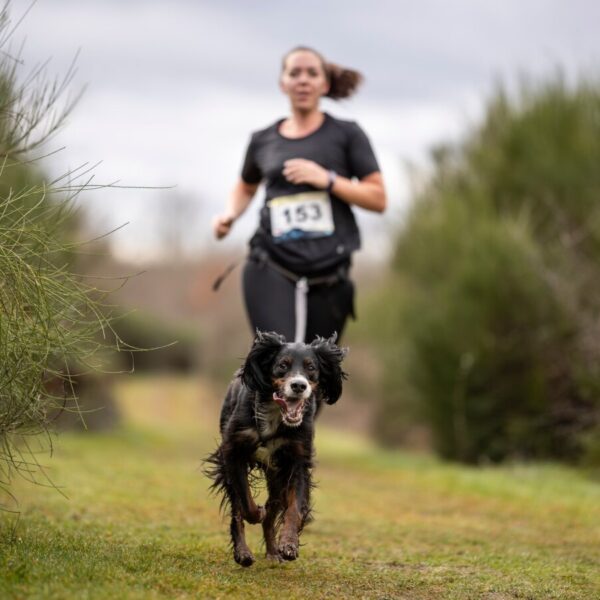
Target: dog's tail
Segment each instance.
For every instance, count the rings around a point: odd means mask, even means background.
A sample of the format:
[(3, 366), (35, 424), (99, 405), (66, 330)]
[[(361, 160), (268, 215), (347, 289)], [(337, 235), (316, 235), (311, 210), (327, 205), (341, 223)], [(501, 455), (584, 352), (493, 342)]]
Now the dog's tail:
[(220, 510), (225, 513), (228, 508), (229, 504), (228, 483), (226, 475), (224, 462), (222, 454), (222, 449), (220, 445), (216, 450), (203, 459), (204, 466), (202, 470), (203, 474), (212, 481), (209, 489), (212, 494), (221, 495)]

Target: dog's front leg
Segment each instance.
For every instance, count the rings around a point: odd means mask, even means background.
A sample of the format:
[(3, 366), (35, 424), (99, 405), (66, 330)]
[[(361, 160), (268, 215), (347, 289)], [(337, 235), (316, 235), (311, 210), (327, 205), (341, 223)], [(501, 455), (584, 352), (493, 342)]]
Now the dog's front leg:
[(294, 560), (298, 557), (299, 551), (299, 535), (302, 529), (304, 522), (309, 511), (310, 476), (310, 469), (308, 465), (304, 465), (294, 469), (287, 488), (284, 492), (285, 511), (279, 541), (278, 552), (281, 557), (286, 560)]
[(268, 494), (268, 499), (266, 503), (266, 515), (262, 523), (264, 540), (265, 541), (266, 557), (271, 560), (281, 561), (276, 540), (276, 530), (275, 526), (278, 516), (282, 509), (281, 496), (284, 483), (278, 480), (276, 471), (268, 468), (265, 473), (267, 482)]
[(255, 559), (247, 544), (245, 537), (245, 531), (243, 519), (240, 508), (238, 503), (238, 506), (232, 506), (232, 516), (230, 530), (232, 540), (234, 559), (237, 563), (244, 567), (250, 567), (255, 561)]
[[(264, 517), (264, 509), (257, 507), (251, 496), (247, 476), (247, 465), (242, 462), (228, 461), (226, 465), (227, 475), (227, 490), (231, 507), (231, 521), (230, 530), (235, 561), (242, 566), (249, 567), (254, 563), (255, 559), (246, 542), (245, 535), (244, 519), (249, 520), (248, 515), (261, 521), (261, 511)], [(254, 510), (255, 514), (250, 513)]]
[(252, 495), (248, 481), (248, 474), (249, 466), (245, 459), (240, 456), (240, 453), (234, 451), (225, 454), (225, 460), (229, 485), (238, 502), (241, 515), (248, 523), (252, 524), (261, 523), (265, 516), (265, 508), (256, 504)]

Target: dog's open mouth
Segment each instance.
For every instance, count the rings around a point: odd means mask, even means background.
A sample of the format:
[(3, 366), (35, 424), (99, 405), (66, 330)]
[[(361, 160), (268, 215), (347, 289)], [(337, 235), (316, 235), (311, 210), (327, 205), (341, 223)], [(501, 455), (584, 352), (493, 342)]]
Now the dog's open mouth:
[(288, 426), (295, 427), (299, 426), (302, 421), (304, 404), (305, 403), (304, 398), (287, 398), (283, 395), (277, 392), (273, 392), (273, 399), (279, 407), (282, 415), (283, 422)]

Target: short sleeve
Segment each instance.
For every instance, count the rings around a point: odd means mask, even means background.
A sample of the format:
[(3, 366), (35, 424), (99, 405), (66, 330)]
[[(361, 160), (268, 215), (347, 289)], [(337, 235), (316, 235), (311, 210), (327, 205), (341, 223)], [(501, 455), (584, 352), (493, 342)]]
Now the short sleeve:
[(379, 166), (370, 142), (366, 134), (356, 123), (352, 123), (353, 126), (350, 132), (348, 157), (352, 175), (360, 179), (372, 173), (380, 171)]
[(263, 177), (260, 167), (257, 163), (256, 150), (256, 142), (255, 135), (253, 135), (250, 140), (246, 153), (241, 173), (241, 177), (244, 182), (251, 184), (260, 183)]

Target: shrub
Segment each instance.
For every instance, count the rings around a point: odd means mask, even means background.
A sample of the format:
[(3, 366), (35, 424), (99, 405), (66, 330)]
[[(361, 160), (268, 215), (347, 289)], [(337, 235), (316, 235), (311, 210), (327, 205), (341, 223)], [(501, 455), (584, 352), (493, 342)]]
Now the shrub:
[(22, 63), (11, 54), (8, 44), (12, 30), (6, 6), (0, 13), (0, 204), (0, 487), (7, 489), (15, 472), (34, 479), (40, 472), (36, 467), (36, 453), (29, 444), (30, 436), (46, 431), (49, 416), (57, 404), (62, 405), (68, 395), (67, 387), (74, 369), (83, 372), (96, 369), (102, 344), (97, 335), (110, 326), (102, 313), (103, 293), (86, 285), (82, 280), (69, 272), (67, 258), (75, 248), (69, 241), (69, 227), (74, 222), (70, 199), (87, 186), (64, 184), (66, 177), (53, 183), (46, 182), (36, 160), (32, 167), (31, 154), (34, 149), (41, 150), (43, 144), (65, 117), (72, 105), (68, 102), (60, 108), (62, 94), (69, 79), (69, 74), (61, 84), (46, 84), (42, 81), (43, 71), (38, 70), (30, 77), (18, 79), (15, 71)]
[(585, 82), (570, 90), (559, 77), (547, 85), (525, 85), (518, 96), (511, 99), (500, 89), (490, 103), (484, 123), (460, 146), (436, 149), (434, 175), (416, 201), (405, 228), (399, 234), (391, 271), (391, 283), (379, 302), (387, 317), (385, 392), (377, 424), (377, 436), (387, 443), (399, 441), (411, 418), (423, 419), (431, 427), (435, 447), (443, 457), (465, 461), (500, 460), (510, 456), (574, 458), (581, 454), (584, 439), (598, 422), (599, 350), (594, 333), (598, 333), (600, 233), (600, 178), (597, 165), (600, 160), (600, 87)]

